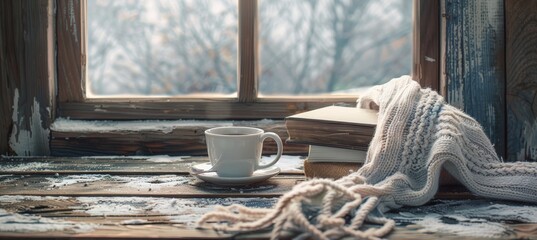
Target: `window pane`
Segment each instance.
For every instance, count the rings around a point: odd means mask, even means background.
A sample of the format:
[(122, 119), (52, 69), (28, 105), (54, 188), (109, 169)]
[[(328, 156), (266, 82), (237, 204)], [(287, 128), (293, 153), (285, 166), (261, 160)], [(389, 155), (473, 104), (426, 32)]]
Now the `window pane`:
[(88, 0), (87, 5), (88, 72), (88, 88), (93, 96), (114, 95), (182, 95), (204, 93), (226, 94), (235, 96), (237, 77), (237, 43), (238, 13), (236, 1), (222, 0), (164, 0), (154, 1), (132, 0)]
[(412, 59), (411, 55), (412, 31), (412, 1), (408, 0), (266, 0), (260, 2), (259, 8), (261, 59), (261, 68), (260, 93), (267, 95), (289, 95), (343, 92), (357, 90), (366, 86), (381, 84), (394, 77), (410, 74)]

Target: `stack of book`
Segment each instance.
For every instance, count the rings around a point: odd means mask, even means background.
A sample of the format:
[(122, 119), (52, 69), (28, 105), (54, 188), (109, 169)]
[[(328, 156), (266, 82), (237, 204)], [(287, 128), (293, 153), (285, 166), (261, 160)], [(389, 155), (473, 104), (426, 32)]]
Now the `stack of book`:
[(289, 137), (286, 142), (291, 143), (306, 144), (310, 145), (308, 158), (304, 162), (304, 171), (306, 176), (312, 178), (331, 178), (336, 179), (355, 171), (364, 163), (366, 156), (368, 147), (374, 134), (377, 121), (378, 112), (374, 110), (363, 109), (350, 107), (330, 106), (290, 116), (285, 119), (285, 123)]

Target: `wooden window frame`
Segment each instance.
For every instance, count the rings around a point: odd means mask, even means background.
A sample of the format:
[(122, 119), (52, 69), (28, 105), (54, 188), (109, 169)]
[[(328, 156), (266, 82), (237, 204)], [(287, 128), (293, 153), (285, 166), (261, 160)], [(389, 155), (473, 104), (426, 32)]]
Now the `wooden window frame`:
[[(230, 120), (281, 119), (292, 114), (334, 104), (354, 105), (356, 97), (340, 96), (304, 97), (300, 96), (286, 97), (257, 97), (258, 88), (259, 69), (257, 35), (258, 37), (257, 0), (238, 0), (239, 14), (239, 68), (237, 98), (192, 98), (184, 97), (162, 98), (86, 98), (85, 93), (85, 86), (87, 65), (86, 60), (85, 38), (86, 0), (58, 0), (57, 25), (57, 62), (58, 66), (57, 83), (57, 116), (72, 119), (112, 120), (153, 119), (209, 119)], [(413, 66), (411, 75), (423, 85), (438, 89), (439, 50), (438, 1), (414, 0)]]

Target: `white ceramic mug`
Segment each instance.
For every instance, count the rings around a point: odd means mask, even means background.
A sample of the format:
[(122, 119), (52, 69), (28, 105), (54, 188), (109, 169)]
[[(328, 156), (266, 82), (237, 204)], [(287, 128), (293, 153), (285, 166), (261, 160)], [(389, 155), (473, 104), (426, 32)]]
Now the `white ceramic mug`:
[[(221, 177), (247, 177), (252, 176), (255, 170), (272, 166), (280, 159), (282, 153), (283, 147), (282, 141), (278, 135), (272, 132), (264, 132), (264, 130), (258, 128), (233, 126), (231, 127), (218, 127), (209, 129), (205, 131), (206, 140), (209, 158), (213, 167), (211, 168)], [(263, 147), (263, 141), (267, 138), (271, 138), (276, 141), (278, 150), (276, 158), (269, 163), (264, 165), (260, 165), (260, 161)]]

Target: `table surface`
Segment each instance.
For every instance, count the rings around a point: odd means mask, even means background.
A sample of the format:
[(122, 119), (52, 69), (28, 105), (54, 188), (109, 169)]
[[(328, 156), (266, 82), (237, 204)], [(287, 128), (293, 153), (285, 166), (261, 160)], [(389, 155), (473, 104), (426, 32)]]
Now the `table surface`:
[[(287, 156), (279, 163), (282, 172), (269, 180), (247, 186), (221, 186), (201, 181), (189, 174), (190, 166), (208, 161), (205, 157), (173, 157), (158, 156), (154, 157), (86, 157), (71, 158), (45, 157), (16, 158), (0, 157), (0, 238), (80, 238), (145, 239), (149, 238), (174, 239), (190, 239), (194, 238), (213, 239), (231, 238), (238, 239), (266, 239), (270, 234), (266, 231), (243, 233), (225, 233), (195, 228), (195, 221), (202, 215), (217, 206), (238, 203), (253, 207), (272, 207), (280, 196), (297, 184), (306, 180), (301, 169), (302, 163), (301, 157)], [(405, 209), (393, 216), (398, 223), (396, 230), (389, 234), (388, 239), (403, 239), (462, 238), (458, 235), (429, 229), (416, 223), (423, 208)], [(531, 216), (523, 221), (494, 221), (507, 229), (502, 237), (517, 238), (537, 238), (537, 224), (529, 223), (533, 220)], [(448, 187), (439, 192), (436, 199), (451, 199), (474, 198), (462, 188)], [(446, 200), (439, 200), (431, 204), (433, 210), (439, 209), (438, 205), (454, 204)], [(438, 218), (451, 224), (455, 221), (467, 222), (456, 217)], [(481, 207), (492, 208), (490, 201), (474, 200)], [(479, 238), (482, 236), (465, 236), (465, 238)]]

